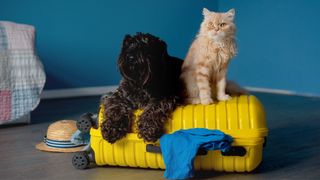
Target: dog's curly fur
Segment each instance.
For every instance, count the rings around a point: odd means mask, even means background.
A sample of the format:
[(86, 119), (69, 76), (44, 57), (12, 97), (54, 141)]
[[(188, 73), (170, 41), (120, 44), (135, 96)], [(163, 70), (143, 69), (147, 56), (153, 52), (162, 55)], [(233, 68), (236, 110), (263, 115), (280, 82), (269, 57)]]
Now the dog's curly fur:
[(144, 110), (137, 122), (138, 136), (149, 142), (155, 142), (164, 132), (164, 123), (170, 118), (173, 111), (180, 101), (181, 84), (179, 80), (179, 76), (181, 71), (182, 60), (168, 55), (166, 43), (158, 38), (150, 34), (138, 33), (134, 36), (126, 35), (123, 41), (121, 52), (118, 61), (118, 65), (122, 78), (119, 87), (111, 96), (102, 99), (105, 109), (105, 118), (101, 126), (103, 136), (108, 142), (113, 143), (125, 136), (131, 130), (132, 124), (131, 125), (135, 110), (140, 109)]

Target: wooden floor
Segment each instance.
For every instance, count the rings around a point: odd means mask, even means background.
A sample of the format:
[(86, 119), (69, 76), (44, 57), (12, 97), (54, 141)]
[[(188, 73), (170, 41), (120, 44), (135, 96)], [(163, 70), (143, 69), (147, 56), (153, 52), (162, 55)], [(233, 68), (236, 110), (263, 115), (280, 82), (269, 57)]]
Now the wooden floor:
[[(78, 179), (133, 179), (137, 180), (148, 179), (163, 179), (163, 170), (158, 170), (131, 168), (109, 167), (96, 167), (85, 170), (78, 170), (74, 169), (71, 163), (72, 154), (52, 153), (40, 152), (34, 148), (35, 144), (41, 141), (49, 123), (61, 119), (77, 119), (83, 112), (95, 112), (99, 101), (99, 97), (87, 97), (82, 98), (51, 100), (43, 100), (40, 105), (32, 114), (32, 124), (0, 128), (0, 179)], [(253, 173), (229, 173), (207, 172), (197, 172), (196, 179), (210, 179), (214, 178), (223, 179), (320, 179), (320, 98), (314, 98), (255, 93), (255, 95), (261, 100), (265, 107), (267, 114), (267, 122), (270, 129), (267, 146), (264, 150), (264, 155), (262, 164)]]

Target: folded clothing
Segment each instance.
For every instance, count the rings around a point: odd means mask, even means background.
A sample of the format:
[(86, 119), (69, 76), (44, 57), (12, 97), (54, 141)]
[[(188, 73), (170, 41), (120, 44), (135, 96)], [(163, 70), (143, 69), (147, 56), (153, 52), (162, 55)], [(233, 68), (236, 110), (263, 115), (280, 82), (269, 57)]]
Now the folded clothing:
[(36, 53), (35, 46), (35, 28), (30, 25), (21, 24), (5, 21), (0, 21), (0, 124), (5, 124), (9, 122), (14, 121), (28, 114), (38, 106), (40, 99), (40, 95), (44, 86), (46, 78), (43, 66), (39, 58)]
[(203, 128), (192, 128), (194, 129), (181, 130), (177, 131), (172, 134), (168, 134), (164, 135), (160, 138), (160, 143), (162, 154), (166, 167), (164, 177), (168, 179), (185, 179), (190, 178), (194, 176), (194, 170), (193, 165), (194, 159), (197, 153), (199, 148), (206, 150), (220, 150), (223, 152), (228, 151), (231, 146), (232, 141), (233, 141), (231, 136), (227, 135), (222, 132), (218, 130), (211, 130)]

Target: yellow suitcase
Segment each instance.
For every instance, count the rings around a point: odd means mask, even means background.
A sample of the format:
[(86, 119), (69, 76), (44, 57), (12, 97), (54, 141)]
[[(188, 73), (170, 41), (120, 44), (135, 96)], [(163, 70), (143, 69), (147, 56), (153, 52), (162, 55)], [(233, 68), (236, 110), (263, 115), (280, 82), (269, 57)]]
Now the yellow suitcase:
[[(232, 136), (234, 140), (232, 144), (232, 148), (229, 152), (223, 153), (219, 150), (204, 152), (198, 151), (199, 155), (195, 158), (194, 165), (195, 169), (200, 170), (210, 170), (232, 172), (249, 172), (253, 170), (260, 164), (262, 157), (263, 146), (265, 142), (268, 131), (266, 124), (265, 114), (263, 106), (255, 96), (249, 95), (243, 95), (238, 97), (234, 97), (228, 101), (210, 105), (189, 105), (177, 108), (174, 112), (172, 118), (166, 125), (167, 132), (170, 133), (180, 129), (199, 128), (217, 129)], [(138, 138), (133, 126), (133, 133), (129, 133), (126, 137), (113, 144), (109, 143), (102, 138), (100, 124), (104, 118), (104, 109), (101, 105), (98, 116), (98, 129), (91, 128), (90, 131), (92, 153), (82, 153), (76, 154), (73, 158), (73, 165), (79, 169), (83, 169), (87, 167), (91, 161), (99, 165), (122, 166), (161, 169), (165, 169), (165, 165), (160, 152), (159, 143), (151, 144), (146, 144), (143, 140)], [(139, 116), (140, 112), (136, 112), (136, 118)]]

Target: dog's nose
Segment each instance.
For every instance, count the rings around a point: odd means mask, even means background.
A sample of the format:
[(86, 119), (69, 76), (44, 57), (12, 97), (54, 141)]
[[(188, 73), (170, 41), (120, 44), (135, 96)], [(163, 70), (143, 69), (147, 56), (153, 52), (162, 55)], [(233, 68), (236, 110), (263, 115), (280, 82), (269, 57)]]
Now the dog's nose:
[(128, 59), (129, 62), (133, 62), (134, 61), (134, 57), (133, 56), (129, 56)]

